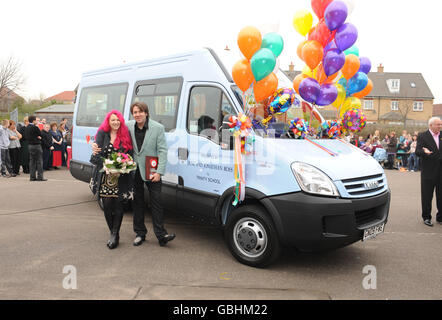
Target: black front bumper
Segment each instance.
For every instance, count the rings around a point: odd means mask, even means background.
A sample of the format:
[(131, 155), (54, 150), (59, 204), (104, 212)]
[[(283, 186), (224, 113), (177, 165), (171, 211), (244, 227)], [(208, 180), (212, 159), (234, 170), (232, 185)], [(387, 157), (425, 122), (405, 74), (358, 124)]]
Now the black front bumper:
[(87, 162), (88, 163), (79, 161), (71, 160), (70, 165), (70, 172), (71, 174), (75, 179), (89, 183), (91, 179), (93, 170), (93, 166), (91, 163)]
[(341, 199), (321, 197), (309, 195), (303, 192), (266, 198), (266, 200), (271, 202), (270, 206), (276, 210), (279, 221), (275, 222), (280, 234), (280, 238), (283, 244), (294, 247), (301, 251), (320, 251), (340, 248), (363, 239), (363, 231), (370, 227), (387, 222), (390, 204), (390, 190), (380, 195), (363, 199)]

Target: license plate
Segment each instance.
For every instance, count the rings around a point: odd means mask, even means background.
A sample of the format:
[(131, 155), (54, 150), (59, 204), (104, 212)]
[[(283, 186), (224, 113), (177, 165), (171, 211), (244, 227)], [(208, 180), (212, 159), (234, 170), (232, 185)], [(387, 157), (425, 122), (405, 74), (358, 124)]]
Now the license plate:
[(364, 232), (363, 241), (369, 240), (374, 238), (378, 235), (384, 232), (385, 223), (366, 229)]

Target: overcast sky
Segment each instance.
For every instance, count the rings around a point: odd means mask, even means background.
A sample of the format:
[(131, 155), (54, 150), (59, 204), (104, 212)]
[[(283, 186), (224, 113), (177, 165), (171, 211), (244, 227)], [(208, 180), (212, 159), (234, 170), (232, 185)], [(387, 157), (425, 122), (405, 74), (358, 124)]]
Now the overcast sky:
[[(307, 9), (312, 12), (310, 0), (238, 0), (234, 1), (190, 0), (143, 0), (89, 0), (65, 1), (41, 0), (35, 1), (15, 0), (2, 2), (1, 8), (2, 42), (0, 49), (0, 61), (12, 54), (21, 60), (27, 81), (21, 93), (25, 98), (39, 98), (41, 93), (48, 97), (66, 90), (73, 90), (78, 83), (84, 71), (162, 56), (203, 47), (222, 49), (227, 45), (235, 49), (237, 36), (243, 26), (252, 25), (267, 31), (277, 31), (285, 40), (285, 47), (280, 59), (281, 68), (287, 70), (291, 60), (298, 71), (305, 65), (296, 55), (297, 45), (304, 39), (292, 27), (293, 16), (298, 10)], [(385, 72), (415, 72), (422, 73), (435, 97), (435, 103), (442, 103), (442, 45), (440, 39), (442, 28), (440, 14), (442, 5), (439, 0), (353, 0), (356, 8), (347, 20), (355, 25), (359, 32), (358, 45), (361, 55), (371, 58), (374, 72), (381, 62), (385, 67)]]

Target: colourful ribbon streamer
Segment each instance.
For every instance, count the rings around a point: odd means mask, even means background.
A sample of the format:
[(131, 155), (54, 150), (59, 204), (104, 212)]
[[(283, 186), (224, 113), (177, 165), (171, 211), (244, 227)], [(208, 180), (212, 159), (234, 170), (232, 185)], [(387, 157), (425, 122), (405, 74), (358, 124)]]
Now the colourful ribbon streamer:
[(308, 141), (309, 141), (309, 142), (322, 150), (326, 152), (330, 155), (334, 157), (338, 156), (338, 154), (330, 150), (315, 142), (307, 138), (304, 139)]
[(336, 139), (339, 141), (347, 145), (352, 147), (352, 148), (356, 149), (360, 152), (364, 154), (366, 156), (372, 156), (361, 149), (351, 144), (346, 141), (341, 139)]
[(232, 131), (235, 139), (234, 142), (234, 167), (235, 187), (234, 191), (235, 199), (233, 203), (234, 207), (245, 199), (245, 166), (243, 162), (242, 153), (247, 154), (246, 146), (242, 144), (242, 139), (246, 139), (251, 132), (252, 124), (250, 118), (240, 113), (238, 117), (232, 116), (229, 118), (229, 122), (228, 124)]
[(234, 192), (235, 198), (234, 203), (233, 201), (233, 206), (237, 206), (237, 204), (243, 201), (245, 197), (245, 193), (244, 164), (242, 160), (241, 145), (241, 139), (240, 134), (235, 134), (234, 159), (234, 175), (236, 184)]

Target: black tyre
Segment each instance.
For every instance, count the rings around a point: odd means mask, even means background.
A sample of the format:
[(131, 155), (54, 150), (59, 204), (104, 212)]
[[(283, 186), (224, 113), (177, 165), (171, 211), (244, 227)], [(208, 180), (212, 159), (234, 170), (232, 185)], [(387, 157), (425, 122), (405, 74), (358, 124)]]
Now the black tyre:
[(229, 249), (233, 256), (240, 262), (249, 266), (262, 268), (271, 264), (279, 257), (281, 251), (281, 247), (277, 233), (272, 220), (264, 209), (257, 205), (245, 205), (234, 210), (229, 217), (224, 232), (225, 239)]

